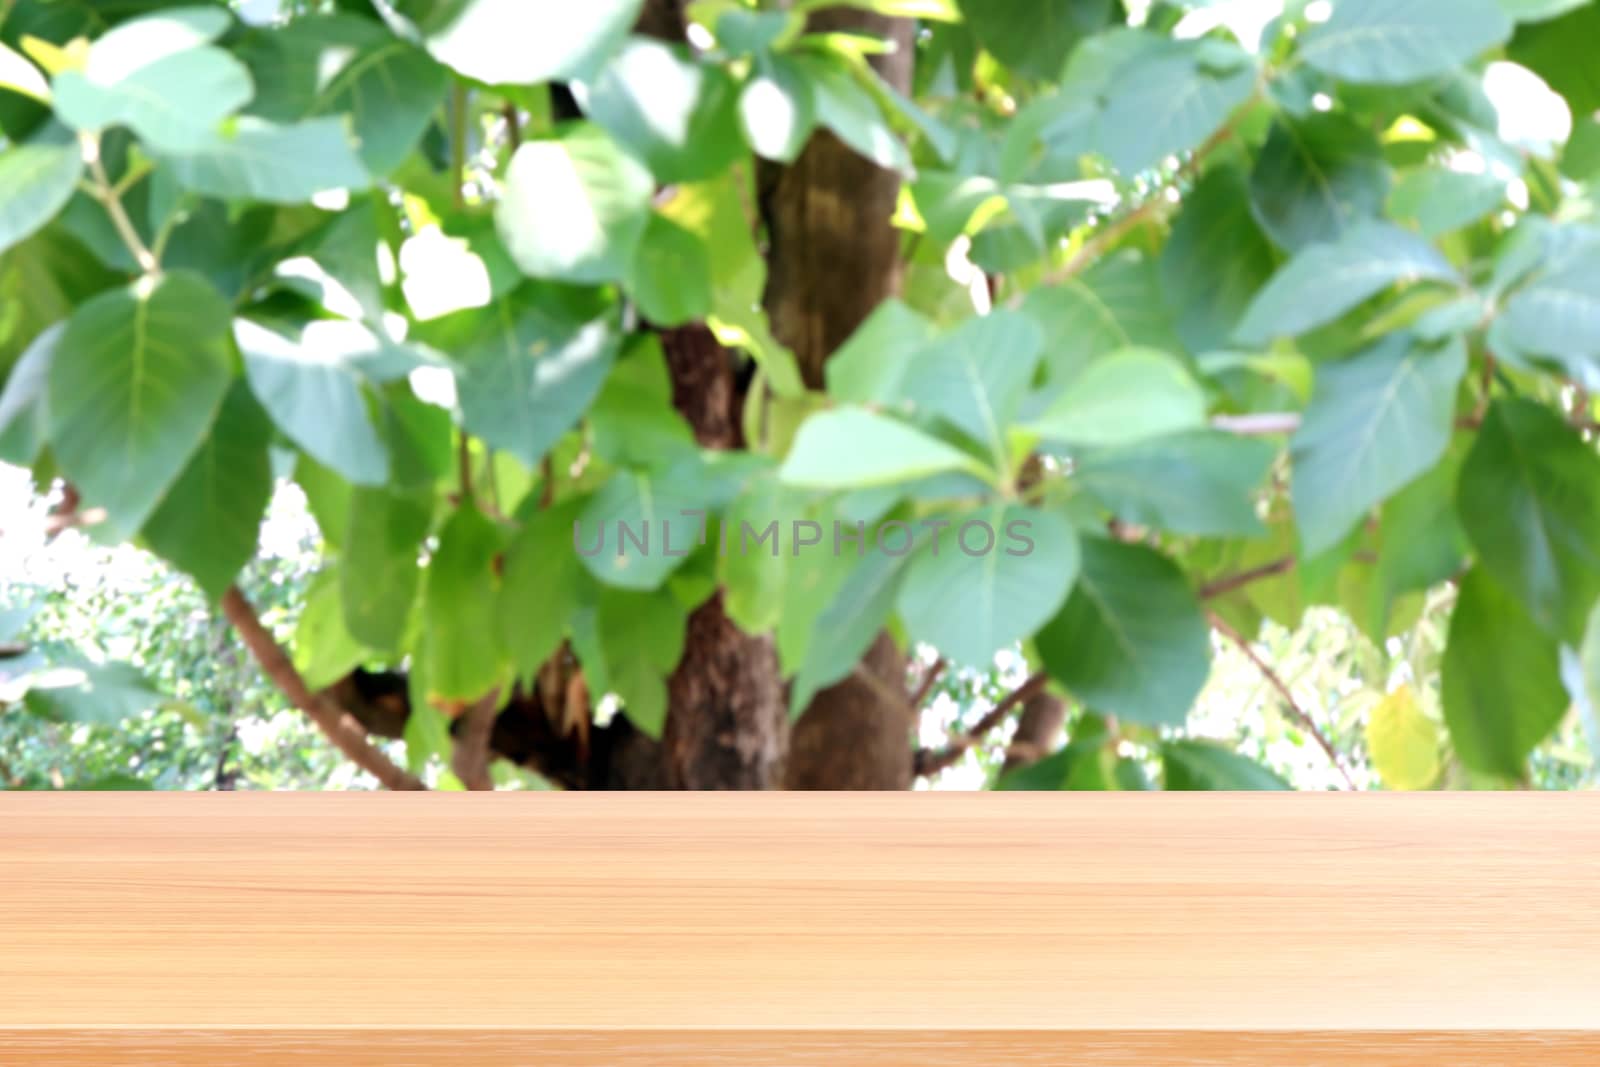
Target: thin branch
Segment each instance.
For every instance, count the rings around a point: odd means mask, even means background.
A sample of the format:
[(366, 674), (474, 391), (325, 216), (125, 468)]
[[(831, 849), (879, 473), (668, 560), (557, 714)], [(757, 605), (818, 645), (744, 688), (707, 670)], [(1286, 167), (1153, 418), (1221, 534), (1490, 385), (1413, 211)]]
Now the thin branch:
[(910, 702), (913, 708), (922, 709), (929, 695), (943, 673), (947, 666), (947, 661), (940, 656), (929, 668), (921, 683), (911, 697)]
[[(1268, 412), (1237, 415), (1216, 415), (1211, 420), (1211, 428), (1237, 436), (1256, 437), (1291, 435), (1300, 430), (1304, 416), (1295, 412)], [(1462, 431), (1474, 431), (1480, 429), (1482, 424), (1482, 414), (1474, 413), (1457, 417), (1454, 421), (1454, 429)]]
[(450, 101), (450, 143), (453, 204), (457, 212), (465, 207), (466, 143), (468, 107), (466, 91), (459, 83), (452, 87)]
[(1297, 432), (1302, 422), (1301, 414), (1293, 412), (1268, 413), (1237, 415), (1219, 415), (1212, 418), (1211, 423), (1213, 429), (1239, 436), (1252, 437), (1286, 435)]
[(1070, 280), (1091, 265), (1132, 231), (1149, 219), (1157, 209), (1165, 205), (1165, 189), (1157, 192), (1123, 216), (1111, 222), (1091, 236), (1062, 268), (1044, 275), (1038, 287), (1056, 286)]
[(1235, 132), (1231, 122), (1219, 129), (1188, 157), (1169, 180), (1153, 191), (1138, 205), (1091, 236), (1065, 265), (1056, 271), (1047, 273), (1041, 281), (1040, 286), (1058, 285), (1074, 278), (1122, 240), (1129, 233), (1161, 210), (1175, 206), (1169, 195), (1179, 184), (1194, 177), (1205, 159), (1220, 146), (1232, 138)]
[(1219, 598), (1261, 580), (1288, 573), (1295, 568), (1297, 560), (1292, 556), (1287, 556), (1259, 566), (1215, 580), (1202, 586), (1199, 591), (1200, 599), (1207, 600)]
[(123, 207), (118, 190), (111, 182), (101, 158), (99, 139), (91, 134), (82, 134), (80, 140), (84, 159), (94, 180), (93, 191), (106, 210), (115, 229), (143, 273), (152, 274), (159, 272), (159, 261), (143, 240)]
[(931, 776), (959, 762), (965, 754), (1002, 723), (1011, 712), (1044, 688), (1048, 681), (1047, 675), (1042, 672), (1032, 676), (999, 702), (968, 731), (955, 737), (941, 750), (920, 749), (914, 754), (913, 763), (914, 773), (918, 776)]
[(338, 749), (387, 788), (398, 790), (422, 790), (427, 788), (420, 779), (399, 767), (372, 744), (356, 719), (325, 696), (311, 690), (284, 650), (262, 623), (254, 608), (235, 585), (229, 588), (222, 600), (223, 612), (263, 671), (295, 705), (308, 715)]
[(499, 690), (495, 689), (471, 706), (464, 714), (460, 732), (455, 741), (452, 763), (452, 770), (469, 791), (492, 791), (494, 786), (490, 771), (490, 744), (494, 725), (500, 709)]
[(1210, 613), (1211, 625), (1236, 645), (1257, 668), (1288, 706), (1291, 716), (1311, 734), (1350, 789), (1355, 791), (1359, 788), (1340, 758), (1337, 751), (1315, 721), (1300, 705), (1285, 682), (1272, 666), (1261, 657), (1248, 639), (1215, 613)]

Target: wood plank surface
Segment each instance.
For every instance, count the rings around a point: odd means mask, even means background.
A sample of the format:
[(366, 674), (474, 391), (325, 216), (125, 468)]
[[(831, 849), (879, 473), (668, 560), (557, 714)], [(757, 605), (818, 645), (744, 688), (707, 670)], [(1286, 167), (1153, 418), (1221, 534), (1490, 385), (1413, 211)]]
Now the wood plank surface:
[(1600, 1063), (1600, 799), (1592, 794), (1422, 795), (762, 795), (0, 794), (0, 1064), (657, 1064), (1356, 1063)]

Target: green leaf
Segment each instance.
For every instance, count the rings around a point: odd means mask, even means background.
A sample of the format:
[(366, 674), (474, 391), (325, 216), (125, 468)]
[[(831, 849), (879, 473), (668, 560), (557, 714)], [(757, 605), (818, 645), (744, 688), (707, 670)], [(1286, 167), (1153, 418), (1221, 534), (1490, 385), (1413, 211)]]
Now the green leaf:
[(280, 123), (325, 116), (348, 115), (364, 164), (373, 175), (384, 176), (395, 170), (410, 154), (433, 119), (448, 86), (449, 73), (420, 49), (394, 37), (370, 19), (342, 15), (297, 17), (285, 25), (262, 30), (248, 37), (240, 49), (258, 84), (252, 113)]
[(1023, 74), (1038, 78), (1052, 79), (1059, 77), (1069, 53), (1079, 41), (1110, 24), (1113, 14), (1112, 0), (966, 0), (957, 0), (961, 14), (983, 48), (1006, 65)]
[(428, 324), (418, 335), (458, 360), (457, 387), (465, 428), (494, 447), (509, 452), (532, 469), (581, 418), (597, 396), (616, 359), (620, 344), (615, 312), (597, 294), (542, 284), (527, 284), (488, 308), (463, 311)]
[(356, 485), (382, 486), (390, 476), (389, 456), (372, 417), (365, 381), (348, 353), (317, 342), (320, 335), (307, 327), (296, 337), (243, 318), (235, 321), (233, 330), (252, 390), (282, 432), (314, 458)]
[(960, 21), (961, 17), (955, 0), (798, 0), (793, 10), (805, 12), (825, 7), (842, 7), (859, 9), (892, 17), (911, 18), (950, 22)]
[(0, 150), (0, 253), (5, 251), (36, 232), (58, 214), (71, 198), (83, 171), (81, 150), (73, 134), (53, 124), (25, 143), (9, 145)]
[(1526, 757), (1557, 725), (1570, 705), (1560, 674), (1558, 642), (1541, 631), (1514, 596), (1506, 592), (1480, 566), (1462, 578), (1442, 664), (1442, 695), (1445, 718), (1456, 753), (1466, 765), (1483, 773), (1519, 780), (1524, 774)]
[(493, 85), (532, 85), (549, 81), (563, 81), (591, 74), (620, 43), (638, 18), (644, 0), (586, 0), (579, 4), (543, 2), (531, 9), (527, 0), (387, 0), (384, 13), (389, 20), (420, 35), (435, 58), (467, 77)]
[(463, 710), (464, 706), (483, 697), (504, 680), (506, 660), (500, 639), (497, 565), (504, 541), (500, 528), (473, 507), (459, 507), (439, 532), (438, 546), (425, 575), (423, 646), (426, 653), (427, 702), (448, 712)]
[(1396, 220), (1414, 220), (1425, 237), (1435, 238), (1476, 222), (1498, 210), (1506, 201), (1507, 189), (1504, 181), (1492, 175), (1456, 171), (1436, 166), (1413, 169), (1402, 176), (1389, 197), (1388, 210)]
[(1161, 747), (1164, 787), (1169, 791), (1287, 791), (1293, 788), (1276, 774), (1257, 763), (1217, 744), (1196, 740), (1167, 741)]
[(1501, 400), (1491, 407), (1462, 468), (1457, 505), (1462, 522), (1482, 564), (1500, 586), (1520, 599), (1527, 612), (1545, 632), (1574, 645), (1582, 639), (1590, 612), (1600, 594), (1600, 456), (1554, 412), (1530, 400)]
[(1500, 5), (1506, 13), (1519, 22), (1532, 22), (1550, 19), (1585, 6), (1589, 0), (1499, 0)]
[(54, 107), (57, 115), (76, 130), (93, 133), (115, 126), (126, 126), (157, 151), (183, 153), (201, 148), (216, 136), (221, 122), (251, 100), (254, 88), (247, 68), (221, 48), (202, 46), (171, 54), (129, 71), (114, 80), (94, 80), (92, 61), (88, 72), (65, 71), (54, 81)]
[(985, 470), (967, 454), (896, 419), (854, 407), (841, 407), (813, 415), (802, 424), (778, 477), (788, 485), (820, 489), (854, 489), (903, 483), (936, 474), (959, 471), (985, 477)]
[(1263, 535), (1266, 531), (1257, 513), (1256, 498), (1279, 449), (1271, 442), (1202, 429), (1113, 448), (1087, 450), (1076, 456), (1072, 478), (1123, 522), (1178, 534), (1219, 537)]
[(118, 540), (128, 537), (144, 524), (205, 438), (232, 379), (227, 303), (208, 285), (193, 275), (174, 272), (100, 295), (79, 307), (67, 324), (50, 366), (47, 399), (50, 444), (64, 476), (72, 481), (88, 506), (106, 509), (105, 530)]
[(272, 434), (272, 425), (243, 382), (235, 381), (225, 398), (208, 438), (143, 527), (142, 536), (152, 550), (192, 577), (213, 603), (218, 601), (256, 552), (260, 526), (272, 493), (274, 480), (268, 451)]
[(1392, 285), (1427, 280), (1458, 284), (1458, 276), (1448, 260), (1424, 239), (1387, 223), (1366, 223), (1352, 229), (1334, 243), (1312, 245), (1297, 253), (1254, 299), (1234, 339), (1244, 345), (1265, 345), (1277, 337), (1299, 335), (1333, 320)]
[[(832, 594), (816, 619), (800, 667), (790, 686), (790, 715), (801, 716), (819, 691), (848, 677), (876, 639), (892, 613), (906, 569), (907, 558), (893, 556), (873, 546), (862, 558), (850, 561), (846, 571), (835, 558), (826, 560), (843, 581), (827, 583)], [(821, 545), (801, 555), (824, 556)]]
[(1386, 633), (1395, 601), (1405, 594), (1427, 590), (1459, 573), (1469, 553), (1469, 544), (1457, 516), (1455, 498), (1464, 448), (1458, 444), (1442, 462), (1410, 484), (1383, 507), (1378, 533), (1378, 559), (1373, 583), (1376, 600), (1371, 604), (1368, 618), (1355, 620), (1369, 633)]
[(1090, 538), (1082, 542), (1082, 566), (1076, 585), (1063, 611), (1037, 634), (1035, 642), (1047, 671), (1081, 702), (1094, 709), (1146, 726), (1182, 725), (1206, 681), (1210, 670), (1210, 634), (1198, 603), (1182, 571), (1165, 556), (1144, 546)]
[(356, 489), (351, 498), (349, 525), (340, 565), (340, 593), (345, 624), (350, 634), (366, 647), (391, 653), (400, 647), (421, 576), (419, 561), (422, 543), (432, 523), (433, 503), (430, 495), (396, 493), (387, 489)]
[(633, 38), (613, 57), (596, 80), (579, 93), (586, 114), (617, 141), (642, 159), (660, 184), (701, 180), (717, 176), (745, 151), (737, 113), (737, 88), (731, 76), (719, 66), (698, 62), (688, 47), (668, 45), (648, 38)]
[[(718, 554), (718, 578), (724, 593), (724, 608), (729, 618), (748, 634), (766, 633), (778, 627), (783, 618), (784, 601), (790, 574), (790, 554), (784, 551), (782, 534), (786, 517), (802, 514), (797, 494), (770, 478), (759, 478), (729, 507), (722, 519), (728, 550)], [(777, 530), (770, 536), (766, 536), (775, 522)]]
[(1507, 348), (1504, 358), (1519, 354), (1550, 359), (1587, 387), (1600, 387), (1600, 284), (1600, 247), (1587, 246), (1557, 258), (1509, 297), (1495, 322), (1491, 339), (1497, 348)]
[(672, 404), (673, 386), (664, 350), (654, 334), (634, 334), (625, 353), (588, 410), (588, 418), (591, 452), (597, 457), (618, 466), (659, 467), (697, 453), (693, 430)]
[(952, 518), (947, 536), (936, 536), (913, 556), (899, 592), (898, 610), (912, 639), (932, 645), (956, 663), (981, 669), (990, 667), (996, 653), (1031, 635), (1060, 610), (1076, 577), (1079, 563), (1078, 538), (1061, 515), (1018, 505), (994, 505)]
[(684, 651), (687, 612), (669, 592), (640, 593), (614, 588), (601, 589), (598, 607), (599, 636), (612, 689), (617, 694), (630, 721), (649, 737), (660, 739), (665, 724), (668, 707), (667, 676), (672, 673)]
[(1365, 729), (1365, 740), (1374, 768), (1388, 789), (1404, 791), (1427, 790), (1437, 781), (1443, 769), (1441, 754), (1444, 740), (1440, 726), (1424, 712), (1416, 692), (1409, 686), (1401, 686), (1378, 701), (1370, 711)]
[(1573, 10), (1559, 18), (1520, 27), (1506, 50), (1507, 58), (1539, 75), (1553, 90), (1565, 99), (1574, 118), (1591, 115), (1600, 109), (1600, 79), (1595, 76), (1591, 43), (1600, 32), (1600, 9), (1591, 3), (1570, 4)]
[(1187, 197), (1160, 258), (1160, 274), (1165, 300), (1174, 313), (1176, 331), (1186, 350), (1196, 354), (1226, 348), (1256, 292), (1270, 279), (1278, 263), (1273, 248), (1251, 214), (1251, 203), (1241, 170), (1224, 166), (1209, 172)]
[(45, 401), (51, 364), (66, 323), (58, 323), (38, 335), (13, 366), (0, 391), (0, 461), (22, 466), (31, 466), (45, 445), (48, 431)]
[[(233, 22), (229, 13), (219, 6), (198, 4), (191, 6), (174, 6), (115, 25), (94, 42), (88, 53), (86, 72), (95, 82), (110, 84), (152, 63), (208, 44), (224, 34)], [(94, 5), (105, 9), (107, 4)]]
[(1295, 253), (1310, 245), (1337, 240), (1359, 224), (1381, 217), (1390, 183), (1390, 172), (1375, 134), (1348, 117), (1334, 113), (1316, 113), (1297, 119), (1277, 120), (1259, 154), (1250, 177), (1251, 206), (1264, 229), (1278, 246)]
[(715, 17), (714, 32), (718, 45), (730, 54), (758, 56), (788, 47), (804, 31), (805, 19), (797, 11), (757, 11), (730, 6), (721, 10)]
[(135, 667), (124, 663), (97, 664), (73, 661), (61, 666), (44, 670), (31, 679), (22, 704), (33, 714), (52, 722), (96, 726), (116, 726), (124, 720), (156, 709), (168, 702)]
[(894, 403), (902, 397), (902, 385), (913, 359), (935, 336), (936, 330), (932, 322), (892, 296), (879, 304), (825, 363), (824, 370), (828, 394), (837, 400), (866, 405)]
[(408, 769), (415, 774), (422, 774), (433, 759), (446, 760), (452, 751), (453, 743), (450, 731), (451, 719), (439, 710), (423, 702), (415, 702), (410, 708), (403, 731)]
[(1053, 443), (1083, 446), (1118, 446), (1199, 428), (1204, 425), (1206, 402), (1202, 390), (1179, 361), (1160, 351), (1130, 347), (1091, 364), (1027, 427)]
[(327, 117), (283, 126), (250, 117), (240, 117), (227, 132), (213, 136), (194, 151), (169, 157), (166, 163), (181, 184), (192, 191), (225, 200), (253, 200), (286, 204), (306, 203), (321, 191), (366, 189), (372, 182), (352, 143), (344, 121)]
[(810, 86), (815, 104), (816, 120), (861, 156), (885, 169), (906, 173), (913, 169), (909, 152), (890, 127), (874, 96), (840, 60), (812, 55), (796, 55), (793, 59)]
[(308, 510), (316, 522), (323, 540), (336, 551), (344, 544), (348, 532), (350, 501), (353, 494), (353, 488), (336, 474), (303, 453), (298, 455), (293, 474), (294, 480), (306, 497)]
[(792, 163), (808, 141), (816, 123), (816, 100), (803, 69), (784, 56), (763, 56), (741, 90), (738, 107), (741, 125), (745, 138), (756, 153), (766, 158), (785, 163)]
[(503, 193), (495, 214), (497, 228), (505, 248), (523, 272), (530, 276), (591, 284), (622, 280), (651, 217), (650, 203), (655, 184), (650, 173), (592, 124), (580, 122), (561, 127), (553, 138), (526, 143), (516, 151), (506, 171)]
[(1033, 320), (1018, 312), (996, 310), (987, 315), (969, 319), (916, 355), (907, 371), (901, 393), (918, 417), (939, 417), (987, 448), (996, 469), (1007, 465), (1006, 431), (1032, 381), (1044, 343), (1043, 333)]
[(292, 643), (293, 662), (309, 688), (315, 691), (328, 687), (346, 676), (367, 657), (367, 650), (351, 636), (345, 626), (341, 609), (340, 582), (336, 567), (326, 567), (316, 575), (307, 588)]
[(573, 532), (573, 546), (592, 575), (605, 584), (641, 592), (656, 591), (699, 545), (706, 528), (706, 503), (693, 460), (662, 472), (619, 470), (586, 505)]
[(1086, 271), (1060, 285), (1039, 288), (1028, 294), (1021, 310), (1039, 323), (1046, 336), (1044, 359), (1052, 385), (1065, 385), (1093, 360), (1128, 347), (1174, 350), (1180, 345), (1168, 316), (1157, 265), (1136, 251), (1124, 251), (1100, 260)]
[(1246, 54), (1240, 51), (1241, 64), (1217, 74), (1204, 63), (1202, 48), (1176, 47), (1156, 49), (1137, 57), (1117, 71), (1106, 91), (1098, 126), (1098, 148), (1122, 174), (1130, 177), (1158, 166), (1164, 159), (1198, 147), (1224, 124), (1231, 114), (1253, 95), (1257, 75)]
[(1448, 447), (1453, 426), (1456, 389), (1466, 371), (1467, 354), (1460, 340), (1432, 349), (1402, 334), (1391, 336), (1352, 358), (1319, 366), (1311, 404), (1292, 442), (1292, 499), (1305, 553), (1316, 555), (1340, 542), (1371, 509), (1435, 465)]
[(513, 539), (505, 554), (503, 589), (499, 604), (500, 634), (520, 678), (531, 679), (561, 644), (570, 617), (576, 612), (589, 579), (574, 548), (574, 525), (579, 519), (583, 502), (570, 499), (531, 517)]
[(1496, 0), (1409, 0), (1405, 4), (1386, 0), (1338, 0), (1328, 21), (1310, 28), (1301, 38), (1299, 52), (1304, 61), (1315, 69), (1350, 83), (1401, 84), (1449, 73), (1485, 51), (1509, 39), (1513, 23)]
[(712, 307), (710, 256), (704, 243), (697, 235), (659, 214), (652, 214), (630, 268), (629, 287), (646, 319), (657, 326), (674, 327), (704, 319)]

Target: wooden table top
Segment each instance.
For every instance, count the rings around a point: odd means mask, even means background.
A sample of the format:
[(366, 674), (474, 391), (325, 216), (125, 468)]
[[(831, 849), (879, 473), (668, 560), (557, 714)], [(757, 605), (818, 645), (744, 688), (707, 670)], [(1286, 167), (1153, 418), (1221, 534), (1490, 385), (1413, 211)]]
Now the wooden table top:
[(684, 794), (0, 794), (0, 1064), (670, 1064), (1345, 1063), (1600, 1063), (1600, 796), (1521, 793), (1496, 795)]

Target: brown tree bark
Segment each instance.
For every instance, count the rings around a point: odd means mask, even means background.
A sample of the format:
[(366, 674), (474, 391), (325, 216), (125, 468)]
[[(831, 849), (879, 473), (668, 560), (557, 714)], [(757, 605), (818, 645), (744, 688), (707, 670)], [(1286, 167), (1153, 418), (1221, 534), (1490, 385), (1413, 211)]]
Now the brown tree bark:
[[(769, 243), (765, 304), (775, 337), (795, 351), (806, 384), (821, 388), (825, 361), (877, 306), (898, 289), (901, 259), (900, 234), (890, 225), (901, 177), (866, 160), (827, 131), (818, 131), (792, 166), (763, 165), (760, 174), (759, 197)], [(793, 729), (785, 786), (798, 789), (906, 789), (912, 784), (912, 722), (907, 703), (891, 704), (881, 699), (875, 686), (854, 676), (817, 695)], [(880, 74), (903, 92), (910, 89), (914, 24), (856, 10), (830, 9), (811, 16), (811, 28), (818, 31), (863, 30), (892, 40), (896, 50), (873, 60)], [(861, 665), (898, 691), (905, 685), (905, 660), (887, 636), (880, 636)]]
[(1008, 747), (1002, 770), (1004, 774), (1030, 766), (1051, 754), (1066, 721), (1067, 705), (1062, 699), (1048, 692), (1041, 691), (1026, 701), (1014, 735)]
[[(779, 787), (788, 734), (787, 704), (775, 647), (770, 636), (745, 634), (726, 615), (720, 593), (691, 613), (685, 638), (685, 652), (668, 684), (668, 714), (663, 738), (664, 780), (669, 787), (691, 789), (762, 789)], [(675, 406), (687, 418), (702, 448), (723, 449), (742, 446), (739, 415), (741, 403), (733, 357), (702, 324), (661, 332), (673, 384)]]

